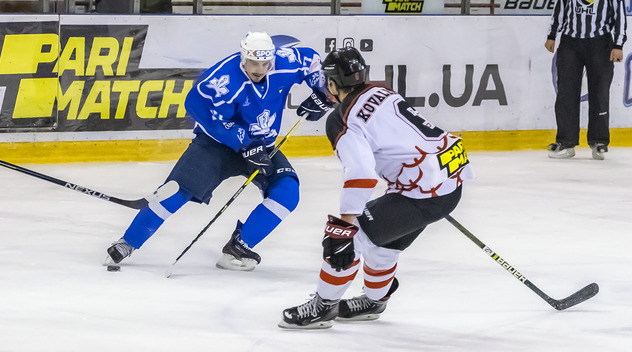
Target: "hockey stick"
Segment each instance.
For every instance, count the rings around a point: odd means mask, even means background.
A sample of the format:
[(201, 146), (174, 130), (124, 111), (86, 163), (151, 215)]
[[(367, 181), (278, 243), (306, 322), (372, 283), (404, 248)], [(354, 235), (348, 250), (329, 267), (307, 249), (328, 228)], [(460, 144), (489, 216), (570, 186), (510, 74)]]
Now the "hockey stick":
[[(181, 253), (175, 260), (167, 269), (165, 274), (168, 279), (172, 275), (174, 267), (181, 257), (183, 257), (193, 245), (206, 231), (225, 211), (259, 173), (259, 170), (255, 170), (233, 195), (225, 204), (220, 210)], [(302, 120), (302, 118), (300, 118), (286, 134), (284, 138), (275, 147), (270, 154), (269, 157), (272, 158), (286, 141), (290, 135), (298, 126)]]
[(39, 173), (29, 169), (0, 160), (0, 165), (13, 170), (59, 185), (63, 187), (83, 193), (94, 197), (115, 203), (134, 209), (142, 209), (148, 205), (147, 199), (126, 200), (115, 197), (78, 185)]
[(508, 263), (490, 248), (483, 243), (462, 225), (449, 215), (445, 218), (466, 236), (487, 253), (490, 257), (504, 268), (515, 277), (523, 283), (545, 301), (554, 308), (561, 311), (583, 302), (595, 296), (599, 291), (599, 286), (595, 283), (590, 284), (569, 296), (565, 298), (557, 300), (552, 298), (546, 294)]

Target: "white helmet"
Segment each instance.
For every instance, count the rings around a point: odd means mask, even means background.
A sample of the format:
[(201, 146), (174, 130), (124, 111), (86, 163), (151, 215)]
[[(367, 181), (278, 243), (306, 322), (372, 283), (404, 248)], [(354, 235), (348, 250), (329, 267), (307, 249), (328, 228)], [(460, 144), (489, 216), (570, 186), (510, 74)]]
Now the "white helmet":
[(269, 35), (265, 32), (249, 32), (241, 42), (241, 61), (244, 66), (246, 59), (257, 61), (271, 61), (270, 70), (274, 65), (274, 61), (276, 49)]

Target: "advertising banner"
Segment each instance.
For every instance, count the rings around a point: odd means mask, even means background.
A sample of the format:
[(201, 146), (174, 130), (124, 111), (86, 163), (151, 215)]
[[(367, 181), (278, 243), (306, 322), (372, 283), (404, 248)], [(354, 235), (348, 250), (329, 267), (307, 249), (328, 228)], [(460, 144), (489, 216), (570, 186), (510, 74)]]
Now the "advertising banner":
[[(0, 136), (21, 131), (36, 132), (43, 131), (61, 134), (91, 132), (116, 133), (117, 138), (142, 138), (152, 131), (190, 131), (193, 125), (184, 108), (184, 98), (201, 72), (223, 58), (239, 50), (239, 42), (248, 31), (265, 31), (272, 35), (277, 46), (310, 46), (324, 56), (334, 48), (353, 46), (359, 49), (370, 66), (369, 80), (387, 85), (400, 93), (428, 119), (452, 131), (486, 131), (554, 129), (555, 72), (554, 55), (544, 49), (549, 16), (247, 16), (95, 16), (89, 15), (25, 16), (0, 16), (0, 132)], [(615, 76), (611, 91), (611, 127), (632, 127), (632, 92), (630, 88), (632, 65), (630, 46), (624, 46), (624, 62), (615, 66)], [(284, 126), (290, 127), (296, 119), (295, 109), (309, 93), (309, 88), (303, 85), (293, 87), (285, 112)], [(324, 135), (324, 120), (302, 124), (296, 135)], [(587, 103), (582, 104), (582, 124), (586, 123)]]
[(552, 15), (554, 7), (557, 0), (501, 0), (501, 5), (497, 13), (505, 15)]
[(362, 0), (361, 5), (362, 14), (396, 15), (440, 14), (444, 13), (444, 0), (384, 0), (380, 1), (372, 0)]
[(4, 101), (0, 118), (1, 127), (11, 130), (54, 130), (59, 132), (78, 131), (101, 131), (179, 129), (191, 128), (193, 124), (185, 118), (184, 98), (200, 71), (175, 67), (160, 69), (155, 68), (143, 69), (139, 67), (148, 31), (148, 24), (135, 24), (101, 23), (79, 24), (46, 21), (33, 24), (25, 22), (11, 23), (0, 23), (0, 31), (3, 35), (3, 45), (0, 54), (0, 85), (5, 87)]

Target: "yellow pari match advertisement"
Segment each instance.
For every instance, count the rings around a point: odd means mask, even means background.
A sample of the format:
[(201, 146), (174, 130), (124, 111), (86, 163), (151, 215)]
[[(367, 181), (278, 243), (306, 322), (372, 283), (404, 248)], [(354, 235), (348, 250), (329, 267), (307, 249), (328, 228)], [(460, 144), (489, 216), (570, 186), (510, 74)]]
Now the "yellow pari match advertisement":
[(0, 127), (10, 129), (73, 131), (183, 129), (192, 127), (193, 122), (186, 118), (184, 100), (196, 77), (201, 73), (201, 69), (139, 69), (149, 26), (140, 24), (82, 25), (61, 25), (56, 21), (0, 23), (0, 85), (3, 89), (0, 119)]

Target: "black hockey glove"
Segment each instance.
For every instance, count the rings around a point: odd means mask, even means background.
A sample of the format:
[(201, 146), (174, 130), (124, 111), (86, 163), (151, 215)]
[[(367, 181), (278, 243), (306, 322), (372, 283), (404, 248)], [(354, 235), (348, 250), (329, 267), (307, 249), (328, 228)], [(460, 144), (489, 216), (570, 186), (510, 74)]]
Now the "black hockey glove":
[(272, 162), (268, 154), (265, 146), (262, 141), (256, 141), (251, 144), (246, 150), (242, 152), (242, 156), (246, 162), (248, 169), (251, 174), (258, 170), (266, 176), (271, 175), (274, 171), (274, 167)]
[(323, 248), (323, 259), (329, 263), (334, 270), (338, 271), (345, 270), (350, 267), (354, 261), (355, 257), (353, 238), (359, 227), (333, 216), (328, 214), (328, 221), (325, 228), (325, 235), (322, 242)]
[(317, 121), (330, 111), (333, 110), (333, 103), (329, 101), (326, 95), (318, 89), (314, 89), (310, 96), (305, 99), (300, 105), (297, 110), (297, 114), (302, 117), (304, 117), (309, 121)]

